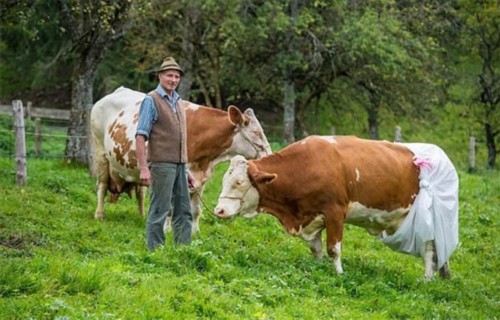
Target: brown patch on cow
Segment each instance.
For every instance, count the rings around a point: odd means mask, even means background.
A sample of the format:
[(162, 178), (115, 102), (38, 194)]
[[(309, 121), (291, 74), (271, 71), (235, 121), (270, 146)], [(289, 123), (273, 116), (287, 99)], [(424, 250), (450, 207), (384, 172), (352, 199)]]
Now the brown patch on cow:
[(122, 117), (124, 114), (124, 110), (123, 110), (117, 115), (120, 117)]
[(111, 135), (112, 135), (113, 130), (117, 123), (117, 120), (116, 120), (109, 126), (108, 130), (108, 134)]
[(136, 150), (130, 150), (129, 155), (129, 161), (127, 165), (127, 167), (133, 169), (137, 167), (138, 167), (137, 156)]
[(113, 152), (115, 153), (117, 162), (124, 166), (129, 166), (125, 158), (131, 149), (132, 145), (132, 141), (128, 139), (126, 134), (127, 128), (126, 124), (119, 123), (115, 120), (111, 126), (110, 125), (109, 131), (111, 139), (115, 142), (115, 146), (113, 148)]

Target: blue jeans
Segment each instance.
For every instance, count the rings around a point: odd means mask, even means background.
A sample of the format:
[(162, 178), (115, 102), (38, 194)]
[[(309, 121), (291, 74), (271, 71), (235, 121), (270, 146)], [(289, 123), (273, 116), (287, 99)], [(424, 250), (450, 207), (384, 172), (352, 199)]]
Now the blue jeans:
[(148, 248), (152, 250), (159, 246), (164, 245), (165, 241), (164, 226), (167, 214), (171, 210), (173, 204), (172, 220), (174, 239), (174, 244), (188, 244), (191, 242), (192, 224), (192, 217), (186, 171), (186, 164), (182, 164), (161, 162), (149, 163), (151, 175), (150, 200), (150, 204), (146, 227), (146, 239)]

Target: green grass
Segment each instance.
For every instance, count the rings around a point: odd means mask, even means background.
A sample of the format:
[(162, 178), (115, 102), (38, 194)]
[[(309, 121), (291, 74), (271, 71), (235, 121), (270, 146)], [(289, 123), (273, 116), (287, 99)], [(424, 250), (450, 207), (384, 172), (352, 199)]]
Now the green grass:
[[(167, 246), (152, 253), (147, 251), (144, 237), (145, 219), (137, 215), (135, 199), (121, 198), (117, 204), (106, 206), (107, 218), (103, 221), (94, 221), (95, 199), (95, 181), (87, 175), (87, 170), (63, 165), (57, 160), (28, 159), (28, 181), (26, 186), (15, 186), (13, 159), (0, 159), (0, 319), (297, 319), (494, 319), (500, 316), (499, 252), (500, 178), (497, 171), (471, 174), (460, 171), (460, 245), (451, 257), (452, 280), (423, 281), (423, 264), (420, 259), (393, 252), (361, 229), (346, 225), (343, 255), (344, 276), (336, 275), (328, 258), (316, 261), (302, 241), (287, 235), (274, 217), (262, 215), (252, 219), (237, 218), (227, 221), (218, 219), (205, 210), (201, 225), (201, 232), (195, 236), (192, 246), (174, 247), (171, 234), (167, 238)], [(204, 197), (207, 206), (214, 207), (220, 190), (220, 182), (227, 164), (218, 167), (214, 179), (208, 183)]]

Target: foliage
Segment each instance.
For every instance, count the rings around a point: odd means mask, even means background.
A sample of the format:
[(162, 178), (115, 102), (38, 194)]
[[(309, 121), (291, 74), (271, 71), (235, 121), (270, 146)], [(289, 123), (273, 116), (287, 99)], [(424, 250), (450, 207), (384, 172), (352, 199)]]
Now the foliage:
[[(498, 281), (496, 275), (500, 245), (495, 232), (500, 226), (497, 191), (500, 187), (499, 175), (460, 173), (460, 245), (451, 257), (452, 280), (423, 281), (422, 260), (393, 252), (362, 230), (352, 226), (346, 226), (343, 261), (346, 274), (335, 276), (330, 259), (315, 260), (303, 242), (286, 234), (275, 219), (266, 215), (251, 219), (237, 218), (229, 221), (219, 220), (205, 210), (200, 233), (196, 235), (192, 246), (174, 247), (171, 235), (167, 237), (167, 246), (152, 253), (147, 251), (144, 236), (145, 220), (137, 215), (135, 200), (124, 197), (115, 205), (108, 204), (106, 221), (93, 220), (95, 205), (94, 183), (85, 170), (63, 166), (60, 161), (28, 159), (28, 185), (23, 187), (14, 185), (13, 161), (0, 158), (0, 261), (2, 268), (0, 275), (0, 314), (2, 318), (158, 318), (269, 319), (404, 318), (408, 319), (439, 318), (471, 319), (495, 318), (498, 313)], [(215, 178), (208, 183), (204, 199), (209, 207), (215, 206), (226, 164), (217, 167)]]
[(500, 4), (496, 1), (472, 2), (465, 1), (460, 1), (461, 9), (459, 19), (463, 25), (463, 33), (465, 41), (469, 46), (466, 53), (470, 55), (470, 59), (477, 60), (477, 64), (481, 66), (481, 70), (476, 72), (479, 86), (474, 87), (473, 96), (469, 98), (470, 108), (470, 113), (484, 126), (485, 136), (488, 148), (488, 164), (491, 169), (495, 168), (496, 159), (496, 155), (500, 153), (498, 146), (500, 143), (500, 114), (499, 109), (500, 101)]
[[(94, 101), (122, 85), (145, 92), (157, 85), (150, 72), (167, 55), (175, 55), (186, 70), (181, 86), (183, 97), (198, 103), (224, 108), (231, 104), (254, 107), (257, 114), (267, 114), (266, 125), (275, 132), (283, 132), (284, 89), (293, 85), (293, 102), (285, 105), (295, 105), (295, 134), (297, 138), (314, 133), (329, 134), (334, 126), (337, 133), (392, 140), (394, 125), (414, 126), (412, 120), (434, 129), (438, 115), (451, 115), (439, 123), (464, 128), (486, 143), (490, 154), (497, 151), (500, 113), (495, 104), (480, 103), (482, 96), (497, 102), (498, 50), (492, 52), (489, 66), (482, 63), (488, 48), (493, 48), (498, 35), (498, 3), (494, 1), (472, 2), (468, 1), (368, 0), (345, 1), (327, 0), (303, 1), (296, 0), (244, 1), (201, 0), (193, 1), (105, 1), (90, 7), (93, 1), (73, 0), (69, 1), (34, 1), (32, 7), (23, 1), (6, 3), (1, 10), (0, 54), (7, 59), (0, 60), (0, 99), (10, 99), (14, 95), (24, 97), (29, 93), (46, 103), (52, 103), (46, 91), (55, 90), (69, 96), (71, 69), (79, 70), (75, 49), (97, 49), (96, 45), (89, 45), (87, 36), (100, 31), (111, 37), (105, 43), (110, 49), (97, 70)], [(119, 4), (131, 6), (123, 29), (125, 37), (119, 38), (120, 32), (110, 27), (114, 10)], [(68, 12), (74, 12), (75, 21), (88, 23), (74, 28), (62, 23)], [(83, 122), (78, 122), (69, 136), (83, 136)], [(92, 84), (80, 86), (90, 92)], [(78, 105), (85, 105), (91, 102), (82, 100)], [(58, 10), (61, 3), (67, 10)], [(76, 144), (74, 150), (84, 150)]]
[(2, 13), (2, 23), (0, 23), (0, 53), (3, 57), (0, 61), (0, 83), (2, 99), (10, 99), (19, 98), (24, 94), (29, 94), (29, 90), (46, 90), (51, 87), (60, 86), (67, 80), (70, 75), (67, 71), (70, 56), (60, 57), (61, 53), (66, 50), (64, 37), (58, 25), (59, 14), (53, 1), (16, 1), (14, 5), (5, 5), (6, 11)]

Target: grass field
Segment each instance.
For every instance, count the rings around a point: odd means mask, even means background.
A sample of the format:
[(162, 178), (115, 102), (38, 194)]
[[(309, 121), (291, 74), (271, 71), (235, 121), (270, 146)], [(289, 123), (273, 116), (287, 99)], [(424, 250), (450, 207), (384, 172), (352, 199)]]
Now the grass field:
[[(192, 246), (174, 247), (170, 233), (165, 247), (152, 253), (146, 250), (144, 233), (145, 219), (138, 216), (135, 200), (123, 196), (117, 204), (106, 206), (107, 218), (103, 221), (94, 221), (95, 182), (84, 169), (65, 166), (58, 160), (28, 160), (28, 183), (25, 187), (15, 186), (14, 159), (0, 159), (0, 319), (495, 319), (500, 317), (499, 249), (500, 177), (498, 171), (488, 171), (471, 174), (460, 171), (460, 244), (451, 257), (452, 280), (436, 279), (430, 282), (423, 280), (423, 262), (417, 258), (393, 252), (360, 228), (347, 225), (344, 236), (343, 261), (344, 275), (336, 276), (329, 259), (315, 260), (302, 240), (288, 236), (273, 217), (265, 214), (253, 219), (219, 220), (205, 210), (200, 233), (196, 235)], [(204, 199), (209, 208), (215, 206), (220, 189), (221, 176), (227, 165), (221, 165), (207, 187)]]

